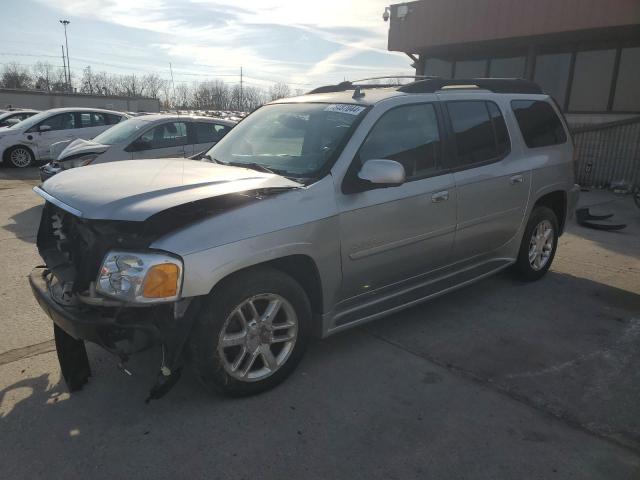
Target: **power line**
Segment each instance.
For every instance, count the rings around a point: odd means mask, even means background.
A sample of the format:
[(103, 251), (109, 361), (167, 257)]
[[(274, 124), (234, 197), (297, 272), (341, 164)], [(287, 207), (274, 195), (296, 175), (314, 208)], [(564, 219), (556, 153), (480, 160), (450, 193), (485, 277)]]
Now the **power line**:
[[(88, 59), (81, 57), (74, 57), (78, 61), (91, 65), (102, 65), (120, 69), (131, 70), (144, 74), (157, 73), (157, 70), (144, 70), (137, 66), (122, 64), (117, 64)], [(222, 73), (213, 75), (209, 73), (191, 72), (178, 69), (175, 69), (175, 73), (181, 76), (185, 76), (207, 78), (232, 77), (239, 78), (238, 73)], [(277, 80), (272, 78), (258, 77), (243, 75), (244, 78), (248, 78), (260, 82), (278, 83), (283, 82), (293, 86), (307, 87), (313, 85), (310, 83), (290, 82), (282, 80)], [(58, 55), (44, 55), (0, 52), (0, 56), (4, 56), (58, 58)], [(84, 68), (73, 68), (74, 71), (80, 71)], [(22, 66), (31, 66), (28, 64), (18, 64)]]

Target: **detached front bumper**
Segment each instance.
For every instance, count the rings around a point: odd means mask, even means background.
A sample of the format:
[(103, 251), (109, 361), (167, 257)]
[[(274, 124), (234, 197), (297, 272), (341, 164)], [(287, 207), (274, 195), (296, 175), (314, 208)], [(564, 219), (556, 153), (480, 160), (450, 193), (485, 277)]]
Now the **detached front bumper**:
[[(70, 391), (80, 390), (87, 381), (91, 373), (84, 344), (85, 340), (97, 344), (119, 357), (120, 362), (124, 363), (131, 354), (158, 343), (162, 346), (164, 354), (159, 376), (151, 390), (149, 399), (159, 398), (168, 392), (179, 378), (182, 366), (182, 353), (201, 303), (200, 301), (183, 300), (184, 304), (177, 310), (168, 304), (163, 307), (142, 307), (120, 308), (79, 307), (60, 305), (51, 295), (50, 286), (53, 273), (45, 267), (33, 269), (29, 276), (29, 283), (36, 299), (43, 310), (53, 321), (56, 347), (62, 374)], [(124, 350), (122, 344), (124, 340), (132, 348)]]
[(49, 270), (42, 268), (35, 268), (29, 276), (29, 282), (34, 295), (40, 306), (56, 325), (73, 338), (77, 340), (84, 340), (96, 343), (101, 343), (101, 335), (108, 329), (114, 327), (114, 320), (111, 318), (105, 318), (95, 314), (91, 315), (76, 308), (62, 306), (55, 301), (51, 296), (49, 290), (49, 276), (52, 275)]

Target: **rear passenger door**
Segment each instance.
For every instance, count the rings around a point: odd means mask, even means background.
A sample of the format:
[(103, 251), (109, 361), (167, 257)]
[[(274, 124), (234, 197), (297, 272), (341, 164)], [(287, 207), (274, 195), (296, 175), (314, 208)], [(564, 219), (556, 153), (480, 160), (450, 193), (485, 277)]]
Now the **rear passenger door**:
[(133, 159), (165, 158), (174, 157), (185, 157), (185, 147), (188, 143), (187, 136), (187, 126), (186, 122), (180, 121), (170, 121), (155, 126), (145, 132), (141, 135), (128, 147), (124, 150), (131, 152)]
[(191, 123), (193, 130), (192, 134), (193, 142), (193, 153), (196, 154), (208, 150), (220, 140), (230, 129), (228, 126), (211, 122), (200, 122), (196, 121)]
[(452, 256), (452, 261), (460, 261), (492, 252), (514, 238), (523, 220), (528, 200), (531, 178), (530, 168), (520, 149), (512, 145), (502, 109), (492, 100), (450, 100), (443, 102), (448, 115), (452, 141), (448, 162), (454, 173), (458, 205), (458, 216)]

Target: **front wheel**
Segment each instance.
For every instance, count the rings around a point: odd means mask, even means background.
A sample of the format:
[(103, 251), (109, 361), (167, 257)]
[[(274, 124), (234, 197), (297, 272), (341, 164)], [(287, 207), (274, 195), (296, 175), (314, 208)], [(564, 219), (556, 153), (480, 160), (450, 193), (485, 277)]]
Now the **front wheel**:
[(519, 278), (525, 281), (534, 281), (539, 279), (548, 271), (554, 258), (557, 246), (559, 231), (557, 218), (553, 210), (543, 206), (536, 206), (532, 211), (523, 236), (517, 260), (514, 266), (514, 270)]
[(22, 146), (16, 146), (9, 149), (6, 154), (6, 157), (10, 165), (15, 168), (25, 168), (30, 166), (34, 163), (35, 159), (33, 154), (29, 148)]
[(308, 332), (311, 320), (311, 308), (305, 292), (295, 280), (280, 271), (268, 268), (255, 268), (233, 275), (212, 291), (195, 324), (189, 345), (190, 358), (197, 376), (206, 387), (230, 396), (244, 396), (256, 394), (274, 387), (290, 375), (301, 359), (306, 347)]

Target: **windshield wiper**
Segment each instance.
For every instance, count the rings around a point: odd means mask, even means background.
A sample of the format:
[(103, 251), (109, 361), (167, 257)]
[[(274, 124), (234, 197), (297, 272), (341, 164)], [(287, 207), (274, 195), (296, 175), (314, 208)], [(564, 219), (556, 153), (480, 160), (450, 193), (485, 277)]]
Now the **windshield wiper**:
[(275, 170), (258, 163), (228, 162), (227, 165), (252, 169), (255, 170), (267, 173), (282, 175), (286, 174), (288, 172), (281, 170)]

